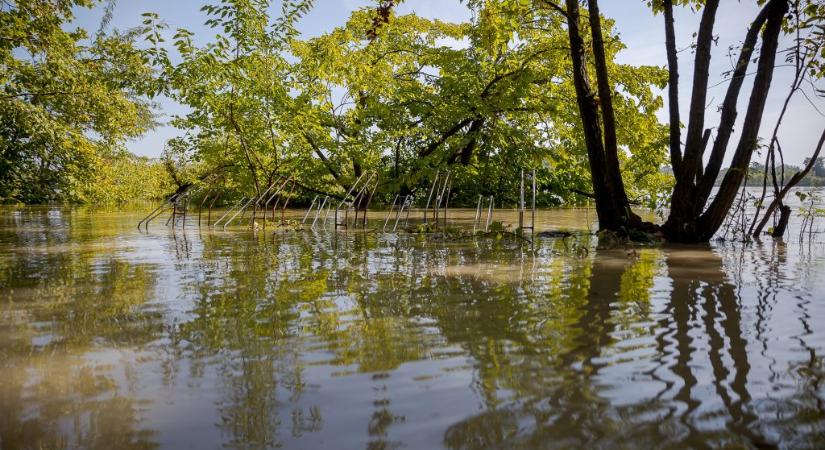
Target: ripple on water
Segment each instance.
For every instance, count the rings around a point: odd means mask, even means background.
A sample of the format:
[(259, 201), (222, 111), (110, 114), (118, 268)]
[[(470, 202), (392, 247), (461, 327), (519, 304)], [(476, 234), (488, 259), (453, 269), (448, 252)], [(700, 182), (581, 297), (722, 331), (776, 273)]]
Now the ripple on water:
[[(741, 447), (822, 448), (825, 444), (825, 332), (820, 322), (825, 313), (825, 247), (822, 243), (766, 242), (751, 245), (671, 246), (625, 250), (596, 248), (590, 235), (540, 240), (534, 252), (504, 241), (429, 242), (404, 234), (316, 231), (251, 233), (247, 230), (168, 229), (159, 224), (142, 233), (133, 227), (141, 214), (33, 208), (0, 213), (0, 435), (4, 446), (119, 448), (187, 447), (406, 448)], [(581, 229), (595, 216), (582, 210), (542, 211), (537, 223), (541, 229)]]

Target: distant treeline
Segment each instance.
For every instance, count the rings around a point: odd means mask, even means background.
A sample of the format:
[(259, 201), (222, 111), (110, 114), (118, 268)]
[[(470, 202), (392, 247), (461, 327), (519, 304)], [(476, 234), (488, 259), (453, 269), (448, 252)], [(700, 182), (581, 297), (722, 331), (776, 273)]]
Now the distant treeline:
[[(817, 187), (825, 186), (825, 157), (821, 157), (816, 160), (813, 167), (806, 177), (801, 180), (797, 186), (806, 187), (812, 186)], [(765, 171), (764, 164), (752, 161), (748, 175), (748, 185), (762, 184)], [(803, 166), (791, 165), (785, 165), (784, 178), (786, 181), (797, 172), (803, 169), (810, 162), (808, 157), (803, 162)], [(717, 186), (721, 181), (727, 172), (728, 168), (723, 168), (716, 181)], [(777, 179), (781, 182), (782, 173), (776, 172)], [(771, 183), (772, 174), (768, 172), (768, 183)]]

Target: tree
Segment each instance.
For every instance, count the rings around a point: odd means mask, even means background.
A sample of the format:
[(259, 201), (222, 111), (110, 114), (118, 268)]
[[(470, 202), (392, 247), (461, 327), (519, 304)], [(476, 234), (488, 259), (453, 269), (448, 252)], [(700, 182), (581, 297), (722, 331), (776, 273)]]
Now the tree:
[[(293, 23), (311, 7), (311, 2), (285, 2), (280, 16), (273, 20), (269, 13), (270, 1), (258, 0), (250, 2), (227, 1), (206, 5), (200, 9), (209, 15), (206, 24), (217, 32), (215, 40), (201, 47), (193, 45), (192, 33), (185, 29), (175, 30), (172, 43), (181, 60), (173, 64), (165, 47), (158, 47), (155, 59), (166, 82), (166, 94), (191, 109), (187, 115), (174, 118), (172, 124), (187, 131), (186, 135), (169, 143), (173, 153), (198, 165), (200, 171), (220, 173), (225, 189), (259, 193), (267, 189), (279, 176), (290, 175), (304, 181), (316, 166), (305, 164), (312, 158), (301, 134), (306, 125), (301, 119), (302, 95), (296, 95), (293, 64), (287, 60), (289, 42), (298, 34)], [(147, 21), (154, 22), (159, 20), (155, 14), (146, 14)]]
[[(780, 237), (784, 235), (791, 213), (791, 208), (784, 204), (784, 198), (790, 190), (806, 177), (809, 172), (814, 169), (825, 138), (825, 130), (811, 157), (805, 160), (804, 169), (798, 171), (786, 181), (785, 177), (786, 167), (778, 134), (791, 100), (799, 92), (805, 93), (808, 84), (814, 86), (813, 79), (820, 77), (822, 72), (823, 55), (822, 50), (825, 46), (825, 33), (821, 33), (822, 25), (818, 23), (825, 14), (825, 3), (818, 5), (809, 2), (803, 11), (803, 3), (797, 0), (792, 3), (792, 7), (785, 28), (795, 32), (794, 44), (786, 52), (786, 63), (793, 64), (794, 76), (773, 130), (766, 154), (766, 162), (762, 169), (762, 192), (756, 206), (756, 210), (747, 233), (758, 239), (769, 220), (778, 209), (780, 213), (776, 225), (771, 232), (772, 237)], [(769, 172), (773, 188), (774, 197), (760, 219), (760, 215), (767, 191)], [(777, 155), (780, 161), (777, 165)]]
[(602, 229), (618, 231), (642, 227), (641, 218), (631, 211), (630, 204), (626, 194), (619, 163), (615, 112), (613, 108), (613, 91), (608, 75), (605, 47), (597, 1), (589, 2), (589, 20), (592, 38), (592, 46), (597, 82), (597, 92), (591, 86), (587, 68), (585, 43), (580, 28), (580, 17), (578, 0), (566, 0), (566, 9), (564, 13), (567, 20), (574, 83), (587, 149), (599, 223)]
[[(424, 192), (437, 170), (452, 170), (455, 176), (453, 204), (475, 204), (478, 194), (495, 194), (498, 201), (514, 202), (517, 198), (519, 170), (537, 168), (542, 192), (538, 201), (577, 200), (572, 190), (589, 191), (589, 174), (570, 73), (565, 64), (566, 31), (560, 27), (537, 26), (525, 29), (526, 20), (513, 20), (525, 6), (499, 2), (470, 3), (475, 18), (464, 24), (425, 19), (414, 14), (397, 15), (392, 2), (380, 2), (378, 6), (354, 11), (346, 23), (318, 37), (303, 39), (293, 33), (276, 35), (258, 32), (273, 23), (278, 27), (297, 18), (286, 9), (278, 19), (266, 16), (268, 2), (249, 3), (226, 0), (204, 8), (218, 33), (215, 41), (196, 49), (188, 31), (178, 29), (174, 42), (182, 62), (174, 64), (162, 54), (164, 76), (169, 82), (169, 94), (192, 109), (174, 122), (189, 134), (172, 144), (203, 170), (221, 170), (229, 188), (247, 192), (268, 184), (271, 174), (291, 174), (305, 190), (340, 196), (364, 170), (378, 171), (381, 181), (376, 196), (388, 202), (395, 196)], [(623, 44), (613, 35), (605, 49), (607, 62), (623, 92), (615, 97), (616, 109), (627, 121), (617, 132), (617, 143), (640, 149), (639, 155), (621, 155), (619, 163), (632, 181), (629, 192), (644, 201), (655, 202), (669, 179), (658, 171), (666, 157), (662, 143), (667, 134), (654, 115), (662, 100), (652, 92), (652, 86), (663, 87), (667, 76), (661, 68), (620, 65), (612, 60)], [(445, 41), (467, 45), (444, 45)]]
[[(812, 169), (811, 173), (817, 177), (825, 177), (825, 157), (814, 158), (814, 161), (812, 165)], [(803, 167), (809, 165), (812, 159), (813, 158), (805, 158), (803, 163)]]
[[(670, 135), (670, 156), (676, 182), (672, 195), (669, 215), (661, 230), (668, 240), (680, 242), (699, 242), (709, 240), (722, 224), (746, 175), (752, 154), (756, 148), (762, 117), (774, 70), (779, 38), (784, 26), (789, 30), (785, 21), (789, 6), (789, 0), (767, 0), (748, 30), (721, 109), (721, 119), (706, 164), (704, 160), (712, 131), (704, 126), (710, 62), (714, 37), (713, 32), (719, 1), (659, 0), (650, 2), (655, 12), (664, 12), (669, 79)], [(580, 23), (579, 1), (566, 0), (564, 7), (545, 0), (541, 4), (565, 18), (570, 36), (570, 53), (577, 86), (577, 96), (588, 144), (588, 151), (601, 228), (617, 231), (639, 228), (650, 230), (652, 226), (640, 222), (629, 210), (616, 162), (612, 132), (616, 125), (616, 117), (611, 108), (612, 93), (603, 55), (604, 41), (601, 35), (601, 20), (597, 0), (587, 0), (587, 16), (590, 27), (593, 63), (598, 91), (592, 89), (587, 74), (586, 47)], [(678, 108), (678, 58), (675, 40), (673, 6), (690, 4), (703, 11), (697, 34), (693, 82), (686, 135), (682, 145)], [(737, 116), (737, 104), (743, 83), (757, 47), (759, 47), (757, 67), (738, 143), (735, 148), (730, 169), (726, 173), (715, 197), (710, 201), (711, 192), (728, 149)], [(812, 10), (806, 6), (800, 10), (809, 15)]]
[(110, 160), (127, 158), (122, 145), (125, 139), (138, 136), (153, 126), (151, 106), (146, 95), (155, 89), (154, 78), (146, 52), (135, 47), (135, 39), (146, 30), (105, 33), (101, 31), (92, 36), (84, 29), (69, 29), (75, 7), (90, 7), (98, 2), (87, 0), (21, 0), (0, 5), (0, 106), (0, 199), (30, 203), (57, 200), (83, 200), (92, 195), (86, 181)]

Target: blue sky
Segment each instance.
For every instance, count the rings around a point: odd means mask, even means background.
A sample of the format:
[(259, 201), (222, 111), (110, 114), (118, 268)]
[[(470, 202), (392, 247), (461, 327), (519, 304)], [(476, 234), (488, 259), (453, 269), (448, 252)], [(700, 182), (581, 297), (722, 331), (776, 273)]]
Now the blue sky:
[[(601, 4), (602, 14), (614, 19), (627, 49), (619, 54), (619, 62), (665, 66), (663, 17), (653, 15), (642, 0), (603, 0)], [(710, 91), (706, 125), (718, 124), (717, 106), (721, 103), (727, 85), (721, 75), (733, 65), (727, 54), (728, 46), (738, 44), (744, 37), (748, 24), (758, 10), (755, 0), (725, 1), (720, 6), (715, 29), (718, 39), (711, 68), (711, 85), (721, 83)], [(181, 27), (196, 33), (196, 43), (202, 43), (211, 38), (215, 32), (203, 25), (206, 16), (199, 8), (209, 1), (195, 0), (118, 0), (110, 26), (122, 29), (140, 25), (143, 12), (156, 12), (173, 29)], [(825, 123), (825, 118), (803, 97), (798, 95), (787, 114), (780, 138), (788, 163), (800, 163), (805, 156), (811, 153)], [(352, 11), (375, 2), (364, 0), (316, 0), (314, 8), (299, 24), (299, 28), (305, 37), (320, 35), (344, 23)], [(469, 19), (469, 11), (459, 0), (406, 0), (399, 9), (400, 14), (414, 12), (422, 16), (450, 21), (459, 21)], [(792, 76), (792, 69), (779, 67), (776, 71), (763, 122), (762, 135), (766, 136), (773, 127)], [(168, 138), (180, 135), (182, 131), (167, 125), (162, 125), (141, 138), (128, 143), (129, 149), (139, 155), (158, 156)], [(699, 15), (683, 7), (676, 13), (677, 43), (680, 48), (688, 48), (692, 41), (692, 34), (698, 27)], [(686, 117), (693, 64), (691, 51), (688, 49), (680, 53), (680, 90), (682, 117)], [(78, 10), (76, 24), (96, 30), (103, 12), (101, 7), (93, 10)], [(186, 112), (184, 107), (162, 98), (159, 102), (160, 121), (165, 122), (172, 115)], [(744, 115), (743, 111), (750, 87), (746, 84), (740, 104), (740, 117)], [(825, 112), (825, 101), (812, 99), (819, 110)], [(661, 120), (665, 120), (668, 111), (664, 108), (659, 114)]]

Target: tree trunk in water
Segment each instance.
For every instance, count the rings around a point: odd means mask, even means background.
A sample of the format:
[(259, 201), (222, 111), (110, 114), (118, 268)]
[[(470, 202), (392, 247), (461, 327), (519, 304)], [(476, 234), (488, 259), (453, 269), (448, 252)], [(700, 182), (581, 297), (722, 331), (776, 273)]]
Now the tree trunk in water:
[(641, 226), (641, 219), (632, 212), (624, 189), (618, 162), (615, 134), (615, 119), (613, 115), (610, 84), (607, 75), (597, 2), (590, 0), (591, 15), (590, 19), (599, 89), (604, 110), (605, 136), (602, 132), (595, 92), (590, 85), (585, 56), (586, 52), (579, 25), (580, 18), (578, 0), (566, 0), (566, 8), (574, 82), (579, 110), (581, 115), (600, 229), (625, 232), (629, 229)]
[(746, 115), (743, 122), (742, 133), (730, 167), (724, 178), (715, 198), (699, 220), (699, 239), (709, 240), (722, 224), (735, 199), (739, 187), (746, 176), (752, 155), (758, 144), (758, 134), (773, 75), (779, 38), (784, 17), (788, 10), (788, 0), (771, 1), (768, 6), (770, 10), (763, 35), (759, 60)]
[[(780, 207), (780, 222), (781, 224), (783, 214), (782, 207), (784, 206), (782, 202), (787, 193), (803, 179), (812, 169), (821, 152), (824, 144), (825, 146), (825, 130), (823, 130), (817, 145), (807, 165), (801, 170), (795, 173), (784, 187), (778, 192), (773, 200), (770, 204), (761, 220), (754, 230), (753, 234), (754, 238), (759, 236), (777, 207)], [(785, 232), (784, 231), (778, 235), (780, 236)]]
[[(709, 75), (714, 26), (719, 0), (709, 0), (704, 6), (697, 36), (696, 52), (687, 132), (683, 157), (679, 164), (678, 169), (674, 167), (676, 182), (671, 199), (671, 212), (663, 229), (670, 240), (683, 241), (682, 235), (694, 235), (696, 231), (694, 213), (696, 209), (695, 184), (696, 172), (702, 161), (701, 150)], [(668, 66), (671, 73), (675, 68)], [(669, 19), (666, 15), (666, 24)]]
[(782, 237), (786, 231), (789, 220), (791, 213), (791, 208), (784, 204), (779, 207), (780, 209), (780, 218), (777, 225), (774, 229), (771, 234), (772, 237), (777, 238)]
[[(670, 215), (662, 230), (668, 240), (678, 242), (704, 242), (709, 240), (721, 226), (735, 199), (740, 186), (746, 175), (752, 154), (757, 145), (758, 134), (773, 74), (779, 37), (782, 21), (788, 9), (788, 0), (771, 0), (763, 9), (749, 30), (723, 104), (722, 117), (708, 165), (697, 184), (697, 175), (702, 163), (703, 145), (699, 133), (703, 127), (707, 82), (707, 70), (710, 58), (709, 47), (712, 40), (712, 19), (709, 14), (716, 14), (708, 6), (718, 5), (718, 1), (708, 1), (699, 30), (696, 69), (691, 104), (691, 114), (684, 156), (676, 176), (676, 186), (673, 193)], [(764, 29), (759, 60), (739, 143), (734, 154), (730, 169), (727, 173), (716, 196), (706, 210), (702, 212), (724, 156), (736, 116), (736, 103), (752, 52), (763, 24)]]
[(601, 103), (605, 160), (609, 188), (614, 197), (614, 201), (618, 202), (627, 214), (627, 221), (635, 225), (642, 221), (630, 211), (629, 203), (621, 174), (616, 131), (616, 122), (612, 99), (613, 90), (610, 84), (603, 39), (598, 0), (588, 0), (589, 17), (592, 39), (592, 44), (597, 83), (598, 93)]

